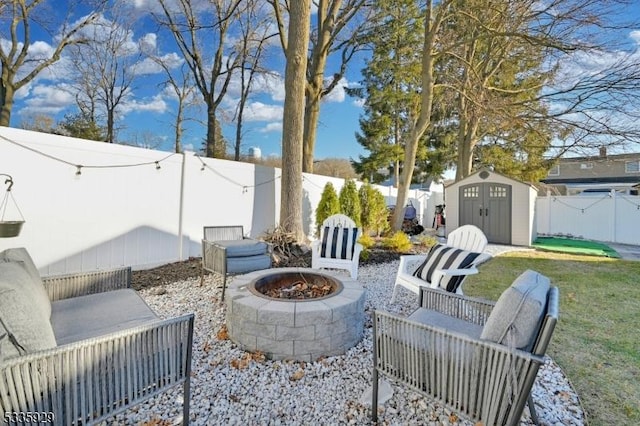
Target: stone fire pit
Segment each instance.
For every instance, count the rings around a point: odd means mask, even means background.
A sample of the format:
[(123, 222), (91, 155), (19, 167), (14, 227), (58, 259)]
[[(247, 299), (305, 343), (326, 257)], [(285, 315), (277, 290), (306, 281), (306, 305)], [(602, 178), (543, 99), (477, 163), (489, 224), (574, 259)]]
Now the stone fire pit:
[[(288, 359), (304, 361), (314, 361), (320, 357), (338, 355), (342, 354), (361, 340), (364, 326), (364, 289), (358, 282), (344, 275), (304, 268), (277, 268), (258, 271), (235, 277), (227, 290), (226, 299), (227, 305), (226, 320), (229, 337), (244, 350), (264, 352), (267, 357), (273, 359)], [(289, 280), (298, 283), (310, 283), (317, 282), (320, 287), (331, 286), (330, 293), (317, 298), (297, 299), (283, 299), (270, 297), (262, 293), (274, 294), (273, 286), (278, 286)]]

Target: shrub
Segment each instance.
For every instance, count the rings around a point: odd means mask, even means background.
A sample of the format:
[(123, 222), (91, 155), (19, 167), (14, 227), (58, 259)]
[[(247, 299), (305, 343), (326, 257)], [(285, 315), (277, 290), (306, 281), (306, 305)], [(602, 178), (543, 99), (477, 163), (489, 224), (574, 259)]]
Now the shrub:
[(316, 209), (315, 219), (316, 221), (316, 231), (319, 236), (320, 234), (321, 226), (325, 219), (334, 214), (340, 213), (340, 203), (336, 191), (330, 181), (325, 186), (322, 193), (321, 198)]
[(383, 194), (369, 183), (365, 183), (358, 191), (361, 207), (361, 221), (363, 229), (363, 233), (379, 236), (383, 233), (389, 230), (388, 213), (385, 200)]
[(361, 227), (361, 206), (357, 188), (355, 182), (348, 178), (340, 191), (339, 197), (340, 211), (344, 214), (353, 219), (357, 226)]
[(436, 237), (429, 235), (419, 235), (415, 237), (415, 243), (425, 249), (428, 249), (432, 247), (438, 243), (438, 241)]
[(401, 231), (396, 231), (395, 233), (388, 237), (383, 238), (382, 242), (382, 246), (390, 250), (392, 250), (398, 253), (407, 253), (413, 246), (411, 241), (407, 234)]
[(363, 249), (368, 249), (374, 246), (376, 242), (375, 241), (370, 235), (366, 234), (362, 234), (358, 240), (358, 241), (363, 247)]

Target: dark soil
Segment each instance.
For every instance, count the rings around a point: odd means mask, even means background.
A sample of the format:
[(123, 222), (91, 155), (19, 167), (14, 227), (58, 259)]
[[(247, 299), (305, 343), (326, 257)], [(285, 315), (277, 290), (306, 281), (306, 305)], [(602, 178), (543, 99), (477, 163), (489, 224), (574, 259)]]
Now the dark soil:
[[(152, 269), (137, 271), (133, 271), (132, 282), (132, 287), (137, 290), (144, 288), (160, 286), (196, 277), (200, 277), (201, 273), (201, 258), (190, 258), (189, 260), (172, 263), (160, 266)], [(361, 256), (359, 265), (377, 264), (390, 262), (399, 259), (400, 254), (383, 249), (373, 248), (368, 250), (368, 256)], [(311, 267), (311, 253), (309, 252), (300, 256), (293, 256), (283, 260), (278, 265), (274, 264), (273, 267)]]

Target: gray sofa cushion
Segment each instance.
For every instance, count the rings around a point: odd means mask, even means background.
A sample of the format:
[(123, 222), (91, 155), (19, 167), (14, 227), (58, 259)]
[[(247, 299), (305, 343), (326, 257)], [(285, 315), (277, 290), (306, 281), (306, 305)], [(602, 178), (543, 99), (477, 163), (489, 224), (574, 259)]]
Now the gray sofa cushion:
[(479, 338), (484, 327), (438, 312), (430, 309), (419, 308), (410, 315), (409, 315), (408, 319), (427, 325), (429, 325), (446, 329), (447, 331), (460, 333), (475, 339)]
[[(0, 361), (27, 353), (56, 347), (56, 340), (48, 317), (36, 300), (31, 291), (32, 278), (21, 262), (0, 262)], [(14, 337), (19, 347), (10, 342), (10, 334)]]
[(32, 298), (32, 304), (34, 308), (40, 309), (45, 313), (47, 320), (51, 316), (51, 303), (43, 284), (39, 273), (32, 259), (25, 248), (11, 248), (0, 252), (0, 262), (19, 262), (30, 276), (31, 280), (24, 288), (29, 293)]
[(96, 337), (156, 321), (158, 317), (137, 293), (131, 289), (122, 289), (56, 301), (52, 302), (52, 316), (51, 320), (58, 346), (89, 338)]
[(491, 313), (482, 331), (481, 338), (512, 347), (528, 350), (532, 348), (545, 312), (546, 303), (551, 281), (546, 277), (532, 270), (527, 270), (517, 278), (509, 288), (502, 293)]
[(217, 244), (226, 248), (227, 258), (234, 257), (240, 257), (260, 255), (265, 254), (267, 251), (268, 246), (265, 242), (252, 239), (244, 239), (240, 240), (225, 240), (213, 241)]
[(227, 258), (227, 273), (235, 274), (236, 273), (241, 273), (265, 269), (269, 269), (271, 266), (271, 257), (267, 254), (261, 254), (263, 255), (240, 257)]

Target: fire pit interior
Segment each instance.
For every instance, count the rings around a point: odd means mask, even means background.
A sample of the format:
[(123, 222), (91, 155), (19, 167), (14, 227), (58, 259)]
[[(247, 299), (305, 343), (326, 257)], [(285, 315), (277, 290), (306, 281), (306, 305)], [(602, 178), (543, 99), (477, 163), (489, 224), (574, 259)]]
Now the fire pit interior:
[(355, 345), (362, 339), (364, 324), (364, 309), (365, 293), (363, 287), (356, 281), (347, 276), (305, 268), (277, 268), (268, 270), (255, 271), (248, 274), (236, 276), (228, 288), (226, 298), (226, 323), (230, 339), (243, 349), (252, 352), (261, 351), (270, 359), (290, 359), (304, 361), (314, 361), (323, 356), (339, 355)]
[(288, 273), (273, 274), (264, 276), (250, 283), (249, 290), (273, 299), (293, 299), (297, 300), (320, 299), (339, 292), (342, 290), (342, 284), (337, 280), (327, 275), (308, 272), (286, 272)]

